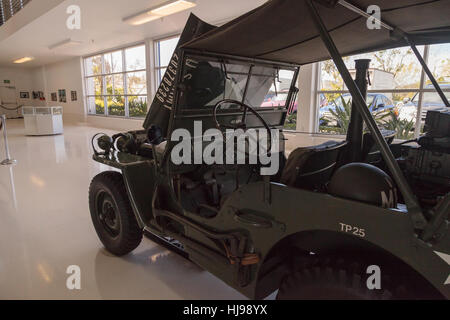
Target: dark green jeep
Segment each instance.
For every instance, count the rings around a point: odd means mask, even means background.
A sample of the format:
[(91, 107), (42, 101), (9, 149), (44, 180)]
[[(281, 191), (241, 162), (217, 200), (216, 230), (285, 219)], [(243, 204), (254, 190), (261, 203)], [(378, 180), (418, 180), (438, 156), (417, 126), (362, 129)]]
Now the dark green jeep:
[[(372, 1), (300, 0), (271, 0), (262, 6), (220, 27), (208, 25), (194, 16), (190, 17), (145, 121), (143, 130), (93, 137), (94, 160), (120, 170), (103, 172), (93, 179), (89, 193), (90, 210), (96, 231), (106, 249), (118, 256), (126, 254), (138, 246), (144, 233), (156, 241), (181, 253), (251, 299), (261, 299), (278, 290), (277, 299), (403, 299), (407, 298), (446, 299), (450, 297), (450, 240), (449, 223), (450, 189), (449, 112), (431, 112), (426, 123), (426, 134), (418, 140), (398, 143), (394, 139), (395, 132), (380, 130), (366, 105), (368, 60), (358, 61), (356, 78), (352, 79), (341, 56), (410, 45), (447, 107), (449, 103), (415, 46), (450, 41), (450, 5), (448, 1), (377, 1), (381, 11), (381, 19), (367, 15), (365, 10)], [(305, 148), (298, 148), (287, 154), (284, 147), (286, 139), (282, 129), (288, 112), (296, 102), (298, 73), (302, 65), (324, 60), (332, 57), (352, 97), (352, 115), (346, 140)], [(288, 98), (275, 104), (270, 103), (281, 91)], [(368, 19), (380, 27), (368, 29)], [(241, 149), (231, 142), (245, 141)]]

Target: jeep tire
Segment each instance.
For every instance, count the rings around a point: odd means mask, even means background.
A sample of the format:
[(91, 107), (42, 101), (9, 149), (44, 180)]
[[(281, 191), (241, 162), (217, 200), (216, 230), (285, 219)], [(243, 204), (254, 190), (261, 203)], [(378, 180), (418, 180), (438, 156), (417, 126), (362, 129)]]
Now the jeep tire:
[(142, 239), (143, 233), (137, 222), (128, 197), (123, 178), (120, 173), (113, 171), (107, 171), (101, 173), (94, 177), (90, 185), (89, 192), (89, 204), (92, 221), (98, 236), (106, 249), (113, 254), (117, 256), (121, 256), (127, 254), (136, 248), (140, 243)]

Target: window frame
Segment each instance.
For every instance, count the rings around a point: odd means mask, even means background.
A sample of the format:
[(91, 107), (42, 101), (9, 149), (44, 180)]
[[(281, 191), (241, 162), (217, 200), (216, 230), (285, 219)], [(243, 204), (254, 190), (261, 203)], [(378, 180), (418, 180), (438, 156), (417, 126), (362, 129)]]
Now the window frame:
[[(147, 44), (143, 41), (122, 47), (108, 50), (82, 57), (84, 90), (85, 90), (84, 102), (86, 103), (86, 111), (89, 116), (118, 117), (116, 118), (144, 119), (145, 115), (141, 117), (134, 117), (130, 116), (129, 103), (129, 97), (145, 97), (147, 104), (147, 113), (149, 110), (149, 90)], [(123, 79), (123, 95), (119, 95), (124, 97), (124, 116), (109, 115), (108, 98), (116, 96), (115, 91), (115, 85), (114, 81), (115, 75), (122, 75)], [(134, 70), (127, 70), (126, 59), (126, 50), (142, 46), (144, 49), (144, 62), (145, 68), (142, 68)], [(138, 72), (143, 72), (145, 75), (145, 80), (146, 94), (134, 94), (128, 93), (128, 82), (127, 75)], [(107, 73), (105, 67), (105, 55), (111, 54), (116, 52), (121, 52), (122, 67), (122, 71), (118, 72), (113, 72)], [(95, 57), (96, 56), (101, 56), (101, 73), (97, 74), (87, 75), (87, 70), (86, 63), (89, 58)], [(103, 98), (104, 108), (104, 114), (97, 114), (94, 110), (93, 114), (89, 109), (89, 99), (94, 98), (99, 96)], [(97, 77), (101, 77), (102, 81), (102, 91), (100, 95), (93, 94), (89, 94), (88, 89), (88, 80)], [(106, 77), (111, 76), (112, 80), (112, 86), (113, 90), (112, 94), (107, 94)]]
[(161, 76), (161, 80), (159, 74), (162, 69), (167, 69), (168, 65), (164, 66), (160, 65), (160, 60), (161, 62), (160, 56), (159, 43), (165, 41), (177, 38), (180, 38), (181, 34), (182, 33), (178, 33), (173, 35), (155, 39), (153, 41), (154, 50), (153, 54), (154, 58), (154, 67), (153, 69), (155, 82), (154, 83), (154, 87), (155, 93), (158, 89), (162, 78)]
[[(367, 93), (372, 93), (379, 94), (390, 93), (394, 94), (399, 93), (412, 93), (414, 94), (411, 101), (417, 96), (418, 100), (417, 110), (415, 124), (414, 138), (418, 138), (421, 133), (421, 118), (423, 103), (423, 95), (427, 92), (436, 92), (435, 88), (426, 88), (426, 84), (427, 78), (425, 72), (421, 66), (421, 73), (419, 87), (410, 89), (385, 89), (367, 90)], [(342, 94), (349, 93), (349, 90), (327, 90), (321, 89), (321, 63), (320, 61), (315, 69), (317, 82), (316, 80), (314, 84), (314, 93), (315, 101), (319, 98), (321, 94)], [(331, 134), (320, 132), (319, 117), (319, 107), (316, 102), (313, 106), (314, 120), (313, 131), (315, 135), (331, 137), (336, 136), (341, 137), (345, 135)], [(424, 45), (423, 59), (428, 66), (430, 52), (430, 47), (433, 45)], [(450, 88), (441, 88), (444, 93), (450, 92)], [(394, 103), (393, 99), (391, 103)]]

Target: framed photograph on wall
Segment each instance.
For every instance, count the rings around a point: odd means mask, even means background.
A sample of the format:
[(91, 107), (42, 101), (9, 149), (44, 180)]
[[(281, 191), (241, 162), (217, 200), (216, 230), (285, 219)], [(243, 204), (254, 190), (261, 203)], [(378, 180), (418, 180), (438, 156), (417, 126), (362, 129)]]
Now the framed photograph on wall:
[(54, 92), (52, 93), (51, 94), (51, 101), (57, 102), (55, 101), (59, 100), (57, 98), (57, 94), (58, 93)]
[(77, 101), (77, 91), (71, 91), (71, 101)]
[(20, 92), (20, 98), (23, 99), (29, 99), (30, 97), (30, 96), (29, 92)]
[(67, 102), (66, 95), (66, 90), (64, 89), (60, 89), (58, 90), (59, 98), (59, 102), (67, 103), (65, 102)]

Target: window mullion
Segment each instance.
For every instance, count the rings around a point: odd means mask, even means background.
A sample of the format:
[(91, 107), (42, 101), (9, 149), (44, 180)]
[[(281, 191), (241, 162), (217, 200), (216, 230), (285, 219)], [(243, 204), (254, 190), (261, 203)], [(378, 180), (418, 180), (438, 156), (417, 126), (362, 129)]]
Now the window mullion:
[(156, 43), (152, 40), (147, 40), (145, 44), (146, 46), (146, 77), (147, 93), (146, 97), (147, 101), (147, 112), (149, 111), (151, 98), (155, 95), (156, 91), (154, 84), (155, 82), (156, 84), (155, 71), (155, 63), (154, 56), (155, 52), (154, 48)]
[(112, 95), (115, 96), (116, 96), (115, 85), (115, 80), (113, 75), (110, 75), (112, 83)]
[[(101, 75), (102, 83), (102, 92), (104, 104), (104, 115), (107, 116), (108, 116), (109, 112), (108, 111), (108, 103), (106, 93), (107, 95), (106, 84), (106, 76), (104, 75), (102, 77)], [(102, 74), (106, 74), (105, 73), (105, 68), (104, 59), (104, 55), (101, 55), (101, 66)]]
[(122, 67), (123, 77), (124, 94), (125, 112), (125, 117), (129, 117), (129, 112), (128, 93), (127, 82), (126, 63), (126, 59), (125, 50), (122, 50), (122, 59), (123, 69)]
[[(316, 81), (314, 81), (315, 100), (314, 111), (315, 116), (314, 119), (314, 123), (312, 127), (312, 132), (320, 133), (320, 129), (319, 120), (320, 122), (319, 113), (320, 107), (316, 104), (319, 100), (317, 98), (321, 92), (322, 90), (321, 83), (322, 83), (321, 79), (322, 75), (321, 71), (322, 69), (322, 65), (321, 67), (322, 62), (317, 62), (316, 65), (315, 72), (316, 78), (315, 76)], [(297, 131), (299, 122), (297, 118)], [(300, 83), (298, 83), (298, 87), (300, 88)], [(297, 97), (298, 101), (300, 98), (298, 95)], [(300, 78), (298, 78), (299, 82)]]
[[(155, 71), (154, 73), (155, 77), (155, 81), (154, 85), (155, 95), (159, 87), (161, 82), (164, 75), (161, 75), (161, 71), (168, 68), (168, 64), (167, 66), (162, 66), (161, 63), (161, 54), (160, 43), (165, 40), (158, 40), (160, 41), (156, 41), (156, 43), (154, 46)], [(171, 58), (170, 58), (169, 63), (170, 65), (170, 62)], [(169, 39), (165, 39), (167, 40), (171, 39), (170, 37)]]

